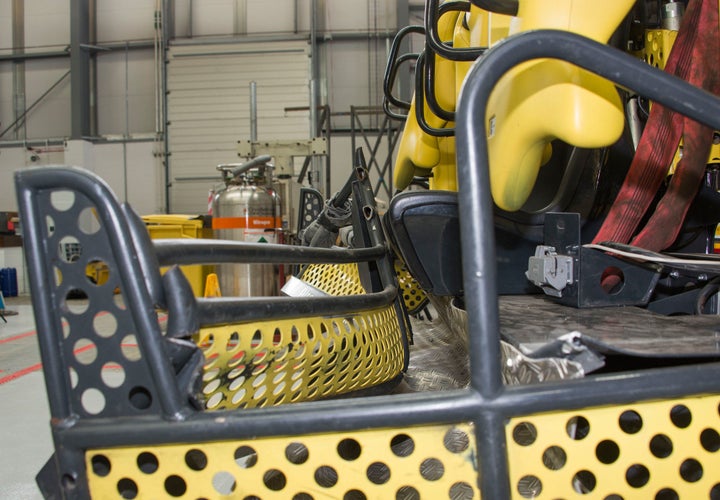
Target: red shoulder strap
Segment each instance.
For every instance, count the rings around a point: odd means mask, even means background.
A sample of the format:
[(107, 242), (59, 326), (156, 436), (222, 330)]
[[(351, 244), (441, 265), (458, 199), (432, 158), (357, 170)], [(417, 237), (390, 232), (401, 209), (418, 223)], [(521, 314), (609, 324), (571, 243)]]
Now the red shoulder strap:
[[(593, 243), (609, 241), (629, 243), (666, 175), (681, 137), (684, 141), (683, 157), (677, 167), (668, 189), (645, 226), (632, 241), (633, 245), (656, 251), (666, 249), (677, 237), (690, 204), (697, 192), (703, 179), (707, 157), (712, 144), (713, 130), (686, 118), (655, 103), (626, 178), (616, 199)], [(714, 94), (720, 94), (720, 44), (717, 0), (690, 0), (676, 40), (664, 70)]]

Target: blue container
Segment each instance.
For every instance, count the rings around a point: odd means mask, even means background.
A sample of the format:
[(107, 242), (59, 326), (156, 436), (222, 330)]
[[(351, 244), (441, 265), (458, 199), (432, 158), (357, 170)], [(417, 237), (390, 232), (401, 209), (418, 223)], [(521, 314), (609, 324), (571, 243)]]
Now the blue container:
[(18, 295), (17, 276), (17, 272), (15, 268), (4, 268), (0, 270), (0, 288), (2, 292), (5, 297), (13, 297)]

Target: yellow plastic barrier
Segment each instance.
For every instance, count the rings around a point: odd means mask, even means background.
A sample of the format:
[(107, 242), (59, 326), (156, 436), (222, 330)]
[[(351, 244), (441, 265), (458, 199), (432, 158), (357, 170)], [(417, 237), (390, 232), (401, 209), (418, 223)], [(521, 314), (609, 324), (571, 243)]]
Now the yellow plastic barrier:
[[(142, 218), (152, 239), (183, 238), (212, 238), (212, 229), (204, 227), (202, 216), (192, 215), (161, 214), (157, 215), (147, 215)], [(180, 267), (190, 284), (196, 297), (203, 297), (207, 276), (214, 271), (214, 266), (194, 265)]]

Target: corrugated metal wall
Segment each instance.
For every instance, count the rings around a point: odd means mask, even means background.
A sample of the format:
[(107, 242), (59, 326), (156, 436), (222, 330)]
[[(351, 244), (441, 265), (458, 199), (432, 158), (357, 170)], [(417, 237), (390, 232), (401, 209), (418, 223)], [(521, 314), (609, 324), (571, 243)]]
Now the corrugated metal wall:
[(309, 135), (309, 112), (285, 112), (286, 107), (308, 107), (310, 71), (309, 47), (306, 39), (277, 42), (174, 45), (170, 47), (168, 70), (168, 134), (170, 154), (170, 211), (174, 213), (204, 213), (207, 209), (208, 190), (216, 184), (209, 180), (177, 180), (185, 178), (218, 176), (217, 164), (242, 161), (237, 155), (237, 141), (250, 139), (250, 81), (257, 82), (258, 140), (289, 139), (307, 139)]

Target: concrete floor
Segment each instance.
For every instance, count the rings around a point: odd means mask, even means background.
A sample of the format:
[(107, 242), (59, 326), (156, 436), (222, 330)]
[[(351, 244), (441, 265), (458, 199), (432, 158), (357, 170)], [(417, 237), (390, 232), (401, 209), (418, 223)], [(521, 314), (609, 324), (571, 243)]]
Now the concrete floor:
[(18, 313), (6, 316), (7, 323), (0, 321), (0, 402), (0, 441), (2, 448), (0, 455), (0, 499), (42, 499), (35, 482), (35, 476), (52, 454), (53, 449), (49, 423), (49, 412), (36, 335), (32, 307), (28, 296), (5, 298), (6, 311)]

